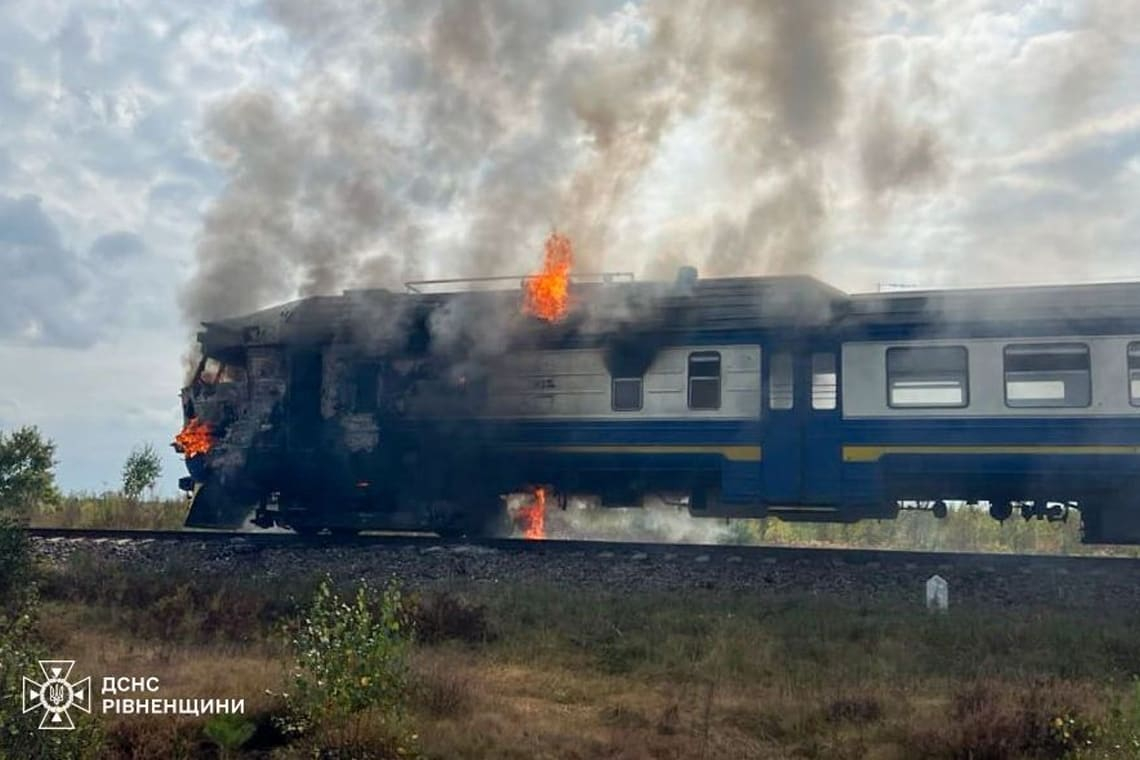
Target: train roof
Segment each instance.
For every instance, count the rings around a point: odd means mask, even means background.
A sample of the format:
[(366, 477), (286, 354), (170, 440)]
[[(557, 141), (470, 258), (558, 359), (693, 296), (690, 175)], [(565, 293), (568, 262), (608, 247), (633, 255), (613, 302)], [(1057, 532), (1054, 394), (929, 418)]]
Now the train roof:
[(1140, 319), (1140, 282), (1106, 283), (929, 290), (913, 290), (890, 293), (855, 294), (848, 297), (844, 324), (895, 324), (956, 323), (973, 324), (988, 323), (1071, 322), (1114, 320), (1134, 321)]
[(722, 331), (787, 328), (821, 330), (861, 331), (881, 327), (1043, 322), (1072, 324), (1094, 320), (1140, 321), (1140, 282), (903, 291), (888, 293), (849, 294), (810, 276), (698, 278), (694, 270), (685, 267), (674, 282), (573, 283), (571, 289), (571, 307), (565, 320), (552, 324), (522, 314), (520, 288), (433, 293), (388, 291), (383, 289), (349, 290), (338, 296), (312, 296), (245, 315), (206, 323), (201, 337), (204, 347), (259, 343), (314, 344), (367, 331), (392, 321), (410, 330), (447, 315), (465, 322), (492, 321), (499, 327), (556, 341), (569, 335), (605, 334), (616, 329), (642, 331)]

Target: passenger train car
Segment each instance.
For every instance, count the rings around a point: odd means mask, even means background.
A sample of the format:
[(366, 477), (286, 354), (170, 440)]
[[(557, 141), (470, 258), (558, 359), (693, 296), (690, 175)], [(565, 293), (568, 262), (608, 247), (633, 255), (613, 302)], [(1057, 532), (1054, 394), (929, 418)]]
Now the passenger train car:
[(673, 283), (575, 283), (566, 318), (551, 323), (522, 313), (518, 290), (434, 294), (364, 291), (310, 298), (243, 317), (208, 323), (198, 337), (203, 359), (182, 397), (187, 426), (178, 440), (190, 473), (181, 485), (194, 493), (188, 526), (232, 526), (247, 518), (302, 530), (422, 529), (472, 533), (488, 530), (502, 512), (502, 495), (542, 487), (562, 497), (585, 495), (604, 505), (636, 506), (650, 494), (673, 499), (698, 516), (828, 521), (893, 518), (901, 508), (922, 506), (944, 515), (946, 501), (988, 502), (992, 516), (1061, 519), (1079, 509), (1085, 542), (1140, 543), (1140, 508), (1133, 496), (1140, 479), (1140, 283), (849, 295), (808, 277), (702, 279), (686, 267)]

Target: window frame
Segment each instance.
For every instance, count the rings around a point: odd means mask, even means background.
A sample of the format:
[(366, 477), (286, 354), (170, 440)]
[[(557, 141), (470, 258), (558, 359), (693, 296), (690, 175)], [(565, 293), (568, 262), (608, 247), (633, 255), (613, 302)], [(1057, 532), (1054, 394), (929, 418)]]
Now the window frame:
[[(810, 354), (810, 369), (809, 402), (811, 411), (829, 412), (839, 410), (840, 400), (839, 357), (836, 351), (815, 351)], [(835, 378), (829, 395), (817, 395), (817, 389), (825, 387), (821, 384), (817, 384), (816, 378), (824, 376), (828, 374)], [(817, 373), (816, 364), (818, 358), (825, 358), (830, 360), (830, 373)], [(818, 401), (829, 400), (831, 405), (824, 406), (818, 405)]]
[[(720, 351), (692, 351), (688, 354), (686, 364), (686, 374), (687, 384), (686, 391), (687, 409), (691, 411), (716, 411), (721, 409), (723, 405), (723, 358)], [(716, 406), (693, 406), (693, 380), (712, 380), (713, 376), (693, 376), (693, 366), (694, 360), (711, 362), (715, 359), (717, 371), (715, 377), (717, 385)]]
[[(1127, 391), (1130, 405), (1134, 407), (1140, 407), (1140, 396), (1134, 396), (1132, 392), (1132, 376), (1133, 368), (1131, 365), (1132, 354), (1134, 347), (1137, 354), (1137, 358), (1140, 359), (1140, 341), (1130, 341), (1126, 346), (1125, 356), (1126, 362), (1126, 379)], [(1136, 371), (1140, 372), (1140, 367), (1137, 367)]]
[[(1006, 408), (1013, 409), (1084, 409), (1091, 408), (1093, 399), (1092, 357), (1090, 344), (1080, 341), (1073, 341), (1057, 342), (1031, 342), (1005, 343), (1002, 348), (1002, 371), (1003, 401)], [(1040, 349), (1039, 353), (1046, 353), (1048, 348), (1063, 348), (1082, 347), (1087, 360), (1088, 396), (1084, 404), (1080, 404), (1031, 402), (1027, 403), (1016, 402), (1011, 405), (1008, 393), (1009, 387), (1007, 364), (1009, 349), (1035, 347)]]
[[(971, 402), (970, 383), (970, 354), (968, 346), (961, 344), (924, 344), (920, 345), (897, 345), (888, 347), (885, 352), (884, 357), (886, 402), (888, 408), (901, 410), (924, 409), (961, 409), (968, 408)], [(958, 403), (897, 403), (893, 400), (892, 387), (891, 354), (898, 351), (915, 352), (929, 349), (940, 350), (960, 350), (965, 359), (962, 375), (964, 379), (962, 386), (962, 401)]]
[[(644, 410), (644, 375), (640, 376), (611, 376), (611, 411), (622, 413), (623, 412), (635, 412)], [(616, 395), (617, 383), (620, 381), (628, 382), (631, 381), (637, 381), (638, 395), (637, 407), (622, 407), (620, 408), (616, 406)]]
[[(795, 354), (790, 351), (778, 351), (770, 354), (768, 362), (768, 385), (767, 402), (769, 411), (783, 412), (794, 410), (796, 406), (795, 399)], [(772, 401), (777, 400), (783, 401), (782, 397), (778, 400), (774, 396), (775, 381), (777, 368), (783, 363), (781, 359), (786, 360), (787, 376), (787, 398), (786, 405), (776, 406)]]

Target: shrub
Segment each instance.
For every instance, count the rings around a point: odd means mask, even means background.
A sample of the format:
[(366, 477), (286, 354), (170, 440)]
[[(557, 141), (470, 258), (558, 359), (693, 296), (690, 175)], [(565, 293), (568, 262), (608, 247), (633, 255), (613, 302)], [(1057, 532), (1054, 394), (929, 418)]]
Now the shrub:
[(451, 639), (464, 641), (468, 643), (480, 643), (494, 640), (495, 636), (489, 624), (485, 606), (469, 604), (454, 594), (444, 591), (439, 591), (415, 598), (409, 609), (409, 620), (419, 641), (431, 644)]
[(1024, 685), (1014, 690), (998, 690), (987, 684), (976, 684), (958, 693), (953, 700), (952, 721), (925, 729), (911, 737), (910, 755), (917, 758), (950, 758), (956, 760), (1001, 760), (1019, 758), (1059, 759), (1096, 745), (1099, 730), (1095, 723), (1084, 717), (1080, 708), (1071, 703), (1064, 690), (1054, 683), (1040, 682)]
[(53, 758), (83, 758), (100, 756), (101, 739), (98, 728), (90, 716), (73, 711), (76, 729), (72, 731), (39, 731), (39, 713), (22, 714), (22, 680), (25, 676), (40, 679), (39, 659), (47, 659), (37, 636), (38, 597), (32, 575), (32, 562), (25, 534), (14, 520), (0, 512), (0, 760), (33, 760)]
[(432, 662), (419, 666), (417, 670), (413, 694), (417, 708), (436, 718), (447, 718), (468, 715), (474, 708), (474, 689), (470, 676), (460, 670), (450, 667), (446, 663)]
[(300, 728), (321, 726), (333, 743), (359, 744), (366, 716), (382, 736), (401, 747), (411, 738), (404, 724), (409, 693), (408, 658), (412, 635), (401, 593), (394, 583), (381, 593), (362, 582), (351, 599), (343, 599), (332, 590), (330, 578), (326, 577), (319, 585), (312, 603), (295, 627), (291, 640), (296, 665), (289, 703), (301, 719), (294, 724)]
[(1140, 757), (1140, 679), (1134, 679), (1125, 698), (1116, 702), (1112, 707), (1090, 748), (1085, 749), (1074, 754), (1074, 760), (1101, 760), (1101, 758)]
[(205, 724), (204, 731), (206, 737), (218, 747), (223, 758), (235, 755), (254, 735), (257, 729), (256, 725), (241, 715), (228, 714), (213, 717)]

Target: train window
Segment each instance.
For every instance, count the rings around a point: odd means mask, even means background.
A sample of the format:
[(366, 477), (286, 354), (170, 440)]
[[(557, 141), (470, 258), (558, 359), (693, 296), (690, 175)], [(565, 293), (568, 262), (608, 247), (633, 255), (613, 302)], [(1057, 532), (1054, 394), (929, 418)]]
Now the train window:
[(246, 371), (243, 366), (236, 364), (224, 364), (218, 377), (220, 383), (224, 383), (245, 384), (247, 377)]
[(1091, 382), (1089, 348), (1084, 344), (1022, 344), (1006, 346), (1004, 353), (1004, 367), (1006, 404), (1011, 407), (1088, 407), (1091, 401)]
[(219, 381), (223, 368), (222, 362), (215, 358), (209, 356), (202, 364), (198, 374), (199, 381), (210, 385), (215, 384)]
[(1128, 355), (1129, 392), (1131, 405), (1140, 406), (1140, 342), (1133, 342), (1128, 345)]
[(710, 410), (721, 408), (721, 355), (716, 352), (694, 352), (689, 355), (688, 364), (688, 405), (690, 409)]
[(641, 409), (643, 404), (642, 397), (643, 381), (642, 377), (613, 377), (612, 384), (611, 404), (614, 411), (637, 411)]
[(888, 406), (893, 407), (964, 407), (968, 405), (968, 358), (966, 348), (961, 346), (893, 348), (887, 349)]
[(834, 410), (837, 405), (837, 381), (836, 358), (834, 353), (814, 353), (812, 357), (812, 408), (816, 410)]
[(379, 366), (374, 363), (361, 363), (354, 366), (354, 384), (355, 390), (353, 398), (353, 411), (357, 413), (375, 413), (378, 409), (378, 398), (380, 390)]
[(794, 405), (794, 373), (792, 357), (789, 353), (774, 354), (771, 361), (769, 381), (769, 408), (775, 410), (791, 410)]

